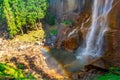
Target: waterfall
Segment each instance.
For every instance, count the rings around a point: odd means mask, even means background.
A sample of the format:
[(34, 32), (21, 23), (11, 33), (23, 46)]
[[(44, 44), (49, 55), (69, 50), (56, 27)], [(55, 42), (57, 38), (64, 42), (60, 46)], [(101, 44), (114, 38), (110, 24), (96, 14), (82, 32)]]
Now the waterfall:
[(108, 28), (108, 20), (107, 20), (109, 12), (111, 11), (112, 7), (113, 0), (95, 0), (93, 1), (92, 14), (92, 18), (91, 22), (92, 21), (91, 25), (88, 30), (85, 40), (84, 45), (85, 46), (81, 47), (80, 48), (78, 51), (77, 59), (81, 59), (83, 55), (84, 56), (89, 56), (89, 55), (93, 57), (97, 57), (101, 56), (101, 55), (103, 52), (103, 45), (104, 35), (106, 31)]

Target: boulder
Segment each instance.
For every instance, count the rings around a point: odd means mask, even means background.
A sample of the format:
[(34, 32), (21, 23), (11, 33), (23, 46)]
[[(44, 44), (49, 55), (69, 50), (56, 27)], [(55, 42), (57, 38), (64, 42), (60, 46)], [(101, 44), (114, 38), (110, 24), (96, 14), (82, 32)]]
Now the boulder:
[(108, 70), (110, 66), (109, 65), (102, 57), (95, 59), (85, 66), (85, 70), (87, 70), (88, 72), (88, 70), (96, 68), (97, 69)]
[[(79, 32), (75, 32), (72, 34), (69, 33), (66, 39), (64, 40), (63, 45), (64, 49), (65, 49), (71, 52), (72, 51), (73, 51), (79, 47), (80, 43), (80, 37), (78, 33)], [(71, 30), (71, 32), (72, 32), (72, 31)]]

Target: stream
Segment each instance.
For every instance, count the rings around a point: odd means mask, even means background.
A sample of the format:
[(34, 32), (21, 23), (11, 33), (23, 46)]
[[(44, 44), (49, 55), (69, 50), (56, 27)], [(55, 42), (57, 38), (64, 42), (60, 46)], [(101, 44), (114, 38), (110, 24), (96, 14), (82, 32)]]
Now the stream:
[(46, 61), (46, 62), (49, 68), (54, 69), (59, 73), (63, 75), (67, 74), (68, 73), (76, 73), (81, 71), (82, 68), (83, 70), (84, 65), (82, 61), (76, 59), (76, 55), (73, 53), (68, 52), (62, 49), (58, 49), (54, 48), (50, 49), (50, 51), (46, 50), (45, 48), (41, 48), (41, 52), (42, 50), (44, 57), (45, 55)]

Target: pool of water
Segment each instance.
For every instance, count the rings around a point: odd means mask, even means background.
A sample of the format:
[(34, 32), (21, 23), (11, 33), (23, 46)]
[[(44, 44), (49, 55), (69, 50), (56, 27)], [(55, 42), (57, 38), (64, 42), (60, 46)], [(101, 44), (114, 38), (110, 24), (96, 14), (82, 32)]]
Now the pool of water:
[(44, 51), (44, 56), (46, 56), (47, 60), (46, 58), (46, 62), (49, 64), (47, 65), (53, 69), (55, 69), (62, 74), (63, 72), (72, 73), (76, 73), (81, 71), (82, 68), (83, 70), (84, 64), (85, 66), (84, 62), (83, 62), (80, 60), (76, 59), (76, 57), (75, 53), (71, 53), (66, 51), (62, 49), (61, 49), (51, 48), (53, 49), (49, 49), (49, 51), (45, 52), (45, 48)]

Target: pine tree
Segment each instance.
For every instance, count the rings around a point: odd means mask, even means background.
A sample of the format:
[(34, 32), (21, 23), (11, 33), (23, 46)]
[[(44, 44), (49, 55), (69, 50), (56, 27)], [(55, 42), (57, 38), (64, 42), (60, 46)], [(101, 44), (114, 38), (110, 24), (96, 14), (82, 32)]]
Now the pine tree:
[(22, 28), (24, 24), (25, 26), (26, 22), (26, 12), (27, 14), (25, 7), (25, 2), (22, 0), (10, 0), (10, 4), (13, 6), (11, 6), (13, 13), (14, 11), (15, 22), (17, 27), (21, 32), (23, 35), (23, 29)]
[[(30, 28), (33, 29), (35, 28), (34, 24), (36, 23), (36, 20), (39, 20), (44, 18), (46, 14), (47, 6), (48, 8), (47, 0), (0, 0), (0, 23), (5, 22), (7, 23), (8, 29), (10, 36), (13, 36), (21, 32), (23, 34), (26, 28), (26, 31), (28, 26)], [(3, 21), (4, 20), (6, 21)]]
[(13, 36), (17, 34), (18, 30), (15, 24), (15, 20), (13, 12), (11, 10), (10, 3), (9, 5), (9, 0), (4, 0), (3, 3), (3, 7), (4, 11), (3, 9), (4, 15), (6, 18), (6, 19), (8, 26), (8, 30), (10, 35)]

